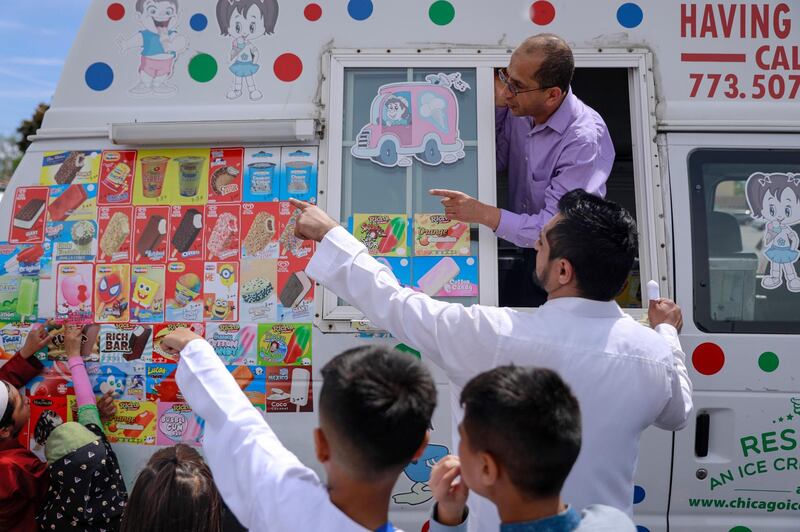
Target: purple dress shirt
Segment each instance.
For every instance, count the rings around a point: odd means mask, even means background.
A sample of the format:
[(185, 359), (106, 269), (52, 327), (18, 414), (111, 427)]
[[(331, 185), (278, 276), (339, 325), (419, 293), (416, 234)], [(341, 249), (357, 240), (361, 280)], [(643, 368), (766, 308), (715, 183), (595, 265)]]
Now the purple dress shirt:
[(509, 186), (509, 205), (512, 211), (502, 210), (496, 235), (521, 247), (533, 247), (542, 228), (557, 211), (559, 199), (567, 192), (579, 188), (602, 197), (606, 191), (605, 184), (613, 164), (615, 153), (606, 125), (600, 115), (577, 98), (570, 89), (563, 103), (545, 123), (533, 125), (531, 116), (515, 116), (506, 108), (496, 109), (496, 152), (498, 170), (508, 170)]

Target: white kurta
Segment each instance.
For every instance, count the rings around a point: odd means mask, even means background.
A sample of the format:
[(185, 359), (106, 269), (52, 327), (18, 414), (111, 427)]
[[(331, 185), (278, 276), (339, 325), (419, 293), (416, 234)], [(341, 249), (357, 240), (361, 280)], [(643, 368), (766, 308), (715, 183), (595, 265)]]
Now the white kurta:
[[(326, 234), (305, 272), (362, 311), (371, 321), (421, 352), (423, 357), (441, 367), (451, 379), (454, 426), (463, 416), (457, 400), (462, 388), (474, 375), (499, 365), (510, 364), (545, 367), (557, 371), (570, 386), (581, 404), (583, 429), (583, 448), (562, 492), (565, 501), (579, 509), (592, 504), (605, 504), (632, 514), (634, 478), (641, 432), (652, 424), (669, 431), (683, 428), (692, 410), (692, 389), (675, 327), (664, 324), (652, 331), (625, 314), (615, 302), (601, 302), (578, 298), (560, 298), (549, 301), (532, 314), (511, 309), (476, 305), (471, 307), (439, 301), (399, 285), (389, 269), (368, 255), (366, 248), (340, 226)], [(491, 502), (471, 495), (470, 530), (496, 531), (500, 520)]]
[(327, 490), (314, 471), (302, 464), (296, 456), (285, 448), (259, 412), (249, 401), (213, 349), (205, 340), (195, 339), (182, 350), (176, 380), (183, 394), (195, 413), (205, 419), (204, 454), (223, 499), (242, 525), (251, 531), (282, 532), (293, 530), (311, 531), (316, 530), (351, 532), (364, 532), (369, 531), (352, 520), (331, 503)]

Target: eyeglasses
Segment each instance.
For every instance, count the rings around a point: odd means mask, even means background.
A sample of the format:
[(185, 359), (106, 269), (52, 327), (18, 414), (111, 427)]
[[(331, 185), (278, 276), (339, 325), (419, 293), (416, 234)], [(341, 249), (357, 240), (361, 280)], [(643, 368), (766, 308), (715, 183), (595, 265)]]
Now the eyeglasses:
[(549, 89), (551, 87), (542, 87), (530, 89), (519, 89), (515, 84), (510, 78), (506, 68), (500, 68), (498, 71), (498, 76), (501, 82), (503, 82), (514, 97), (522, 93), (537, 91)]

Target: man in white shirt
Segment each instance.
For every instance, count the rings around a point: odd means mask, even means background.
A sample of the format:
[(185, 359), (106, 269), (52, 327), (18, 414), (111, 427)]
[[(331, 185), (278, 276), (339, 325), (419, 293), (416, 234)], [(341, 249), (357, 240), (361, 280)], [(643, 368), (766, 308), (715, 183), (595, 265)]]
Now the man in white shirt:
[(460, 402), (464, 409), (464, 418), (459, 427), (460, 440), (458, 456), (447, 456), (434, 465), (429, 485), (437, 502), (430, 523), (430, 532), (466, 532), (468, 517), (466, 502), (469, 490), (482, 495), (496, 505), (502, 521), (500, 532), (635, 532), (634, 524), (624, 512), (610, 506), (591, 505), (580, 511), (561, 498), (560, 491), (581, 449), (581, 415), (578, 401), (558, 374), (549, 369), (514, 366), (501, 366), (480, 374), (469, 381), (461, 393)]
[[(296, 201), (292, 203), (303, 210), (295, 228), (298, 235), (321, 242), (306, 270), (307, 274), (365, 313), (366, 317), (415, 349), (446, 372), (450, 380), (454, 432), (461, 415), (457, 397), (468, 380), (480, 372), (502, 364), (533, 365), (557, 371), (577, 396), (583, 412), (583, 448), (562, 492), (578, 508), (599, 502), (632, 514), (633, 484), (641, 432), (652, 424), (669, 431), (684, 427), (692, 410), (692, 389), (677, 334), (682, 322), (680, 309), (668, 299), (650, 303), (649, 320), (655, 331), (640, 324), (620, 309), (613, 299), (625, 282), (638, 248), (635, 221), (621, 206), (576, 189), (561, 197), (558, 214), (545, 225), (535, 246), (537, 253), (536, 278), (548, 294), (548, 301), (533, 313), (476, 305), (471, 307), (438, 301), (414, 290), (401, 287), (389, 269), (370, 257), (365, 247), (316, 206)], [(478, 498), (469, 504), (473, 510), (470, 530), (495, 530), (499, 521), (497, 512), (487, 500)]]
[(320, 425), (313, 433), (316, 455), (326, 470), (327, 486), (280, 442), (261, 414), (249, 401), (208, 342), (187, 329), (181, 328), (162, 339), (161, 348), (180, 357), (176, 378), (181, 391), (194, 412), (205, 420), (203, 451), (217, 486), (226, 504), (246, 529), (263, 532), (312, 531), (351, 532), (392, 532), (396, 530), (388, 520), (388, 507), (392, 489), (404, 467), (411, 461), (420, 457), (428, 442), (428, 429), (436, 401), (435, 384), (427, 368), (415, 358), (376, 345), (352, 349), (337, 356), (322, 368), (323, 384), (319, 397)]

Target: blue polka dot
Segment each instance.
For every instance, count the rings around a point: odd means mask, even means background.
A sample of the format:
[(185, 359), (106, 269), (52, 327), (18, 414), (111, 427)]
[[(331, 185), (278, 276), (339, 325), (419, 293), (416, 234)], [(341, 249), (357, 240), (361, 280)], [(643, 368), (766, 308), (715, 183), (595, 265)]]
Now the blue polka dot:
[(208, 24), (208, 21), (206, 16), (200, 13), (198, 13), (193, 15), (190, 19), (190, 27), (195, 31), (199, 32), (205, 30)]
[(634, 488), (633, 504), (638, 504), (644, 500), (646, 496), (646, 493), (643, 487), (636, 485)]
[(634, 3), (625, 3), (620, 6), (617, 11), (617, 20), (623, 27), (630, 28), (634, 28), (641, 24), (643, 17), (643, 12), (640, 6)]
[(651, 531), (647, 528), (643, 526), (639, 525), (637, 525), (637, 532), (649, 532)]
[(373, 11), (373, 4), (371, 0), (349, 0), (347, 9), (349, 14), (353, 19), (361, 21), (370, 17)]
[(114, 76), (113, 70), (108, 64), (101, 62), (97, 62), (88, 67), (85, 73), (85, 82), (92, 90), (99, 91), (103, 91), (109, 88), (113, 82)]

